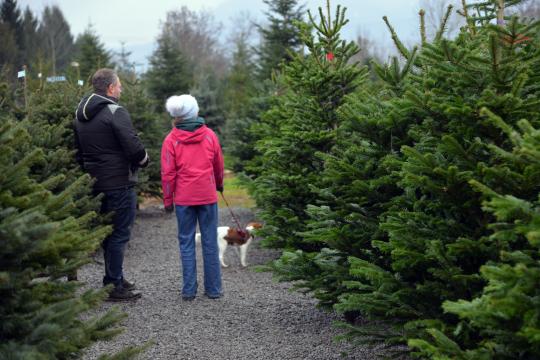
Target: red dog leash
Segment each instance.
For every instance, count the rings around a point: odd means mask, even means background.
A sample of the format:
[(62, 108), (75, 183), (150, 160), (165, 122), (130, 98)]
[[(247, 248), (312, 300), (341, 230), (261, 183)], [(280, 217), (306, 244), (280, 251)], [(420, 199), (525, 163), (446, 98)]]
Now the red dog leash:
[(229, 210), (231, 215), (237, 226), (239, 230), (243, 229), (240, 224), (237, 217), (236, 216), (233, 212), (229, 204), (224, 196), (223, 192), (220, 192), (221, 195), (226, 205)]

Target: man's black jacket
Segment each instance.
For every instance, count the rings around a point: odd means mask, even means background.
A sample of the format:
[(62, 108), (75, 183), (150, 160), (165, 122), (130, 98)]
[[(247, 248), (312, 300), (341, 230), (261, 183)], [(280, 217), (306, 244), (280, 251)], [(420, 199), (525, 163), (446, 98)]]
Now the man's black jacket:
[(134, 129), (128, 112), (116, 103), (115, 99), (97, 94), (91, 94), (81, 100), (76, 111), (76, 118), (74, 122), (76, 148), (77, 146), (77, 160), (84, 170), (97, 180), (93, 187), (97, 191), (111, 190), (134, 185), (137, 181), (137, 168), (146, 166), (148, 162), (148, 157), (144, 147)]

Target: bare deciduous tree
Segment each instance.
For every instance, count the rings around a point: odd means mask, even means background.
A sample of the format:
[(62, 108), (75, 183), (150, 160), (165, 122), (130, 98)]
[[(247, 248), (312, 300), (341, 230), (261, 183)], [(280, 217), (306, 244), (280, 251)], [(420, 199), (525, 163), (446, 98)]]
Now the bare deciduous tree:
[[(238, 15), (231, 19), (231, 30), (228, 37), (228, 43), (233, 44), (245, 44), (246, 46), (253, 45), (256, 39), (254, 38), (259, 34), (255, 31), (257, 26), (252, 16), (249, 12), (243, 11), (238, 14)], [(236, 49), (234, 47), (227, 49), (231, 52), (234, 52)]]
[(428, 39), (434, 38), (440, 28), (443, 19), (447, 11), (448, 5), (453, 5), (454, 7), (451, 15), (447, 22), (445, 34), (450, 37), (454, 36), (465, 23), (464, 18), (455, 12), (462, 7), (460, 0), (420, 0), (419, 7), (425, 11), (426, 33)]
[(530, 19), (534, 19), (536, 20), (540, 19), (540, 1), (538, 0), (525, 0), (524, 2), (516, 6), (517, 13), (522, 17)]
[(351, 61), (358, 62), (363, 65), (368, 65), (372, 58), (378, 62), (383, 62), (387, 55), (386, 50), (374, 41), (371, 37), (366, 31), (361, 34), (357, 35), (356, 43), (361, 50), (351, 58)]
[(168, 11), (165, 22), (162, 25), (162, 32), (161, 37), (168, 37), (172, 45), (178, 48), (189, 62), (193, 68), (194, 78), (198, 78), (210, 69), (219, 77), (223, 76), (226, 72), (227, 64), (226, 58), (218, 37), (222, 30), (222, 24), (216, 22), (213, 15), (206, 11), (195, 12), (183, 5), (179, 10)]

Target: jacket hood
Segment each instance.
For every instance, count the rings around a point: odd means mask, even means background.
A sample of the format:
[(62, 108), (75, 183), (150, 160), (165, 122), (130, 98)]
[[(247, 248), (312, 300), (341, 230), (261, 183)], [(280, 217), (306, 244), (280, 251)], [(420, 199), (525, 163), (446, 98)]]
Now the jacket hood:
[(112, 98), (94, 93), (83, 98), (79, 104), (76, 112), (76, 116), (77, 120), (83, 122), (92, 120), (105, 106), (112, 104), (117, 105), (116, 101)]
[(177, 128), (173, 128), (172, 132), (172, 136), (173, 136), (175, 140), (188, 144), (193, 143), (197, 143), (201, 142), (204, 138), (208, 136), (207, 133), (208, 129), (206, 125), (203, 125), (193, 132), (189, 131), (181, 130)]

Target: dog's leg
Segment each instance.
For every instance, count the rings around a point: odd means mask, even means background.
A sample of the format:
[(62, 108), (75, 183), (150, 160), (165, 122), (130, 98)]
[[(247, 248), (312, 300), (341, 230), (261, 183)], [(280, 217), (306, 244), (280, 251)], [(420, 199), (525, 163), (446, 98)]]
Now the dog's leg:
[(228, 267), (228, 266), (224, 261), (224, 255), (228, 245), (228, 242), (225, 240), (221, 238), (219, 238), (218, 241), (219, 252), (219, 256), (220, 262), (222, 267)]
[(247, 265), (248, 265), (246, 261), (247, 251), (249, 246), (252, 241), (252, 237), (250, 237), (248, 241), (243, 245), (240, 246), (240, 258), (241, 264), (243, 267), (247, 267)]

